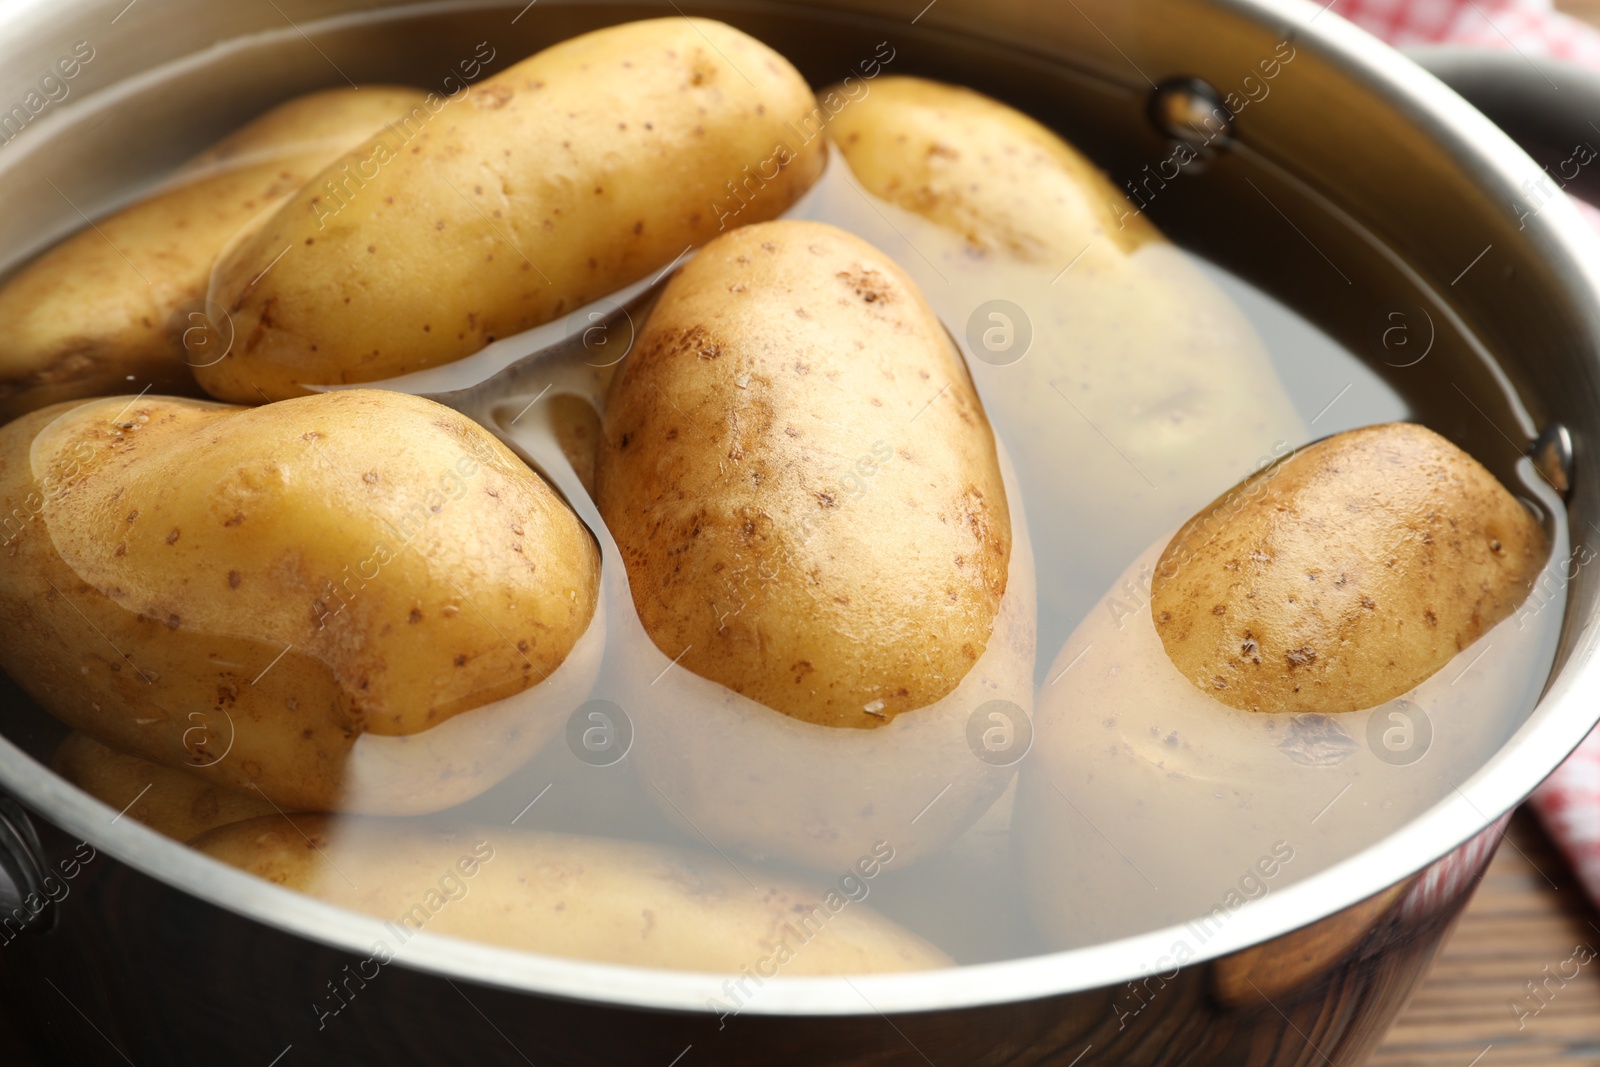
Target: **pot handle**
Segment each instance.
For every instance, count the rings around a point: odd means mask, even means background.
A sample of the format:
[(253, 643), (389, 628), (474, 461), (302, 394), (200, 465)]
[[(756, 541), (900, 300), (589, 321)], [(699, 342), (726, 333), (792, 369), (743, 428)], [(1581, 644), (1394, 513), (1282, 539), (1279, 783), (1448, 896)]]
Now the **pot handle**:
[(1510, 51), (1466, 46), (1444, 45), (1407, 48), (1404, 53), (1446, 84), (1509, 134), (1549, 174), (1552, 188), (1561, 188), (1589, 203), (1600, 205), (1600, 88), (1600, 73), (1571, 63)]

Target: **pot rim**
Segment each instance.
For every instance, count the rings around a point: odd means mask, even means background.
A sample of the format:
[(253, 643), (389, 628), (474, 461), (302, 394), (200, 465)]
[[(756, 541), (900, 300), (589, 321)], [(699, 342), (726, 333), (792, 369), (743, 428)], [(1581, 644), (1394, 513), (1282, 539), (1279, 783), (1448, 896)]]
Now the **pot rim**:
[[(1484, 830), (1525, 798), (1579, 744), (1600, 717), (1600, 670), (1592, 666), (1600, 633), (1594, 618), (1573, 619), (1570, 604), (1566, 628), (1571, 648), (1535, 710), (1498, 752), (1451, 796), (1382, 841), (1294, 885), (1248, 903), (1184, 965), (1198, 964), (1262, 943), (1343, 910), (1406, 879)], [(117, 827), (120, 814), (57, 776), (0, 736), (0, 784), (39, 814), (136, 870), (204, 901), (291, 934), (365, 956), (391, 933), (378, 918), (337, 908), (246, 874), (132, 821)], [(937, 1011), (1018, 1002), (1112, 986), (1146, 976), (1187, 932), (1181, 924), (1102, 944), (1018, 959), (905, 974), (770, 979), (737, 1011), (760, 1015), (859, 1015)], [(1320, 18), (1330, 7), (1303, 0), (1206, 0), (1210, 5), (1279, 30), (1380, 94), (1448, 151), (1480, 187), (1514, 201), (1524, 179), (1542, 171), (1504, 132), (1411, 60), (1342, 18)], [(706, 1011), (727, 998), (728, 975), (651, 969), (546, 956), (421, 931), (392, 953), (393, 962), (436, 975), (555, 998), (676, 1011)], [(1526, 220), (1533, 245), (1560, 268), (1591, 322), (1600, 322), (1600, 243), (1572, 203), (1560, 197)], [(30, 0), (0, 3), (0, 36), (24, 33), (41, 12)]]

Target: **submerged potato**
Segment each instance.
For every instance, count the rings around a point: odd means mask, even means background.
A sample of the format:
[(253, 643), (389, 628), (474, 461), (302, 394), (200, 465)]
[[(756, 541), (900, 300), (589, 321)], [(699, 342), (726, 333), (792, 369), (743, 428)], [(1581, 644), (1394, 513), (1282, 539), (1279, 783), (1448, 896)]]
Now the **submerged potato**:
[(952, 966), (945, 954), (860, 903), (870, 895), (871, 881), (895, 856), (894, 848), (885, 842), (835, 887), (810, 886), (753, 869), (754, 886), (715, 854), (604, 839), (486, 827), (455, 830), (391, 821), (296, 816), (292, 825), (277, 816), (220, 829), (195, 842), (208, 855), (283, 886), (390, 921), (401, 944), (419, 930), (550, 955), (617, 964), (719, 973), (756, 969), (765, 977), (909, 971)]
[[(1034, 747), (1020, 774), (1014, 835), (1031, 913), (1047, 944), (1068, 949), (1189, 921), (1189, 952), (1231, 929), (1241, 907), (1343, 861), (1443, 802), (1471, 805), (1457, 790), (1515, 733), (1542, 693), (1561, 628), (1561, 612), (1530, 606), (1512, 616), (1546, 557), (1542, 533), (1517, 502), (1471, 459), (1421, 427), (1391, 424), (1335, 436), (1253, 476), (1189, 522), (1176, 537), (1160, 537), (1133, 561), (1062, 647), (1040, 690)], [(1322, 660), (1273, 659), (1259, 629), (1251, 631), (1270, 679), (1253, 710), (1222, 702), (1227, 693), (1174, 662), (1163, 631), (1185, 620), (1226, 625), (1343, 626), (1342, 643), (1326, 645), (1334, 673), (1309, 674)], [(1479, 637), (1458, 647), (1449, 627), (1472, 624), (1439, 606), (1441, 597), (1483, 597)], [(1253, 972), (1262, 990), (1297, 980), (1304, 968), (1273, 956), (1272, 968)], [(1570, 563), (1563, 550), (1540, 579), (1557, 590)], [(1500, 554), (1490, 547), (1484, 524), (1499, 524)], [(1354, 662), (1372, 677), (1341, 673)]]
[(866, 95), (847, 104), (830, 120), (829, 131), (857, 179), (872, 193), (962, 235), (981, 256), (1003, 255), (1060, 269), (1062, 254), (1075, 255), (1089, 238), (1098, 238), (1122, 254), (1164, 239), (1145, 216), (1124, 211), (1124, 200), (1089, 160), (1044, 126), (1024, 114), (969, 89), (913, 77), (894, 76), (877, 79)]
[(956, 351), (908, 278), (881, 253), (851, 235), (817, 222), (778, 222), (742, 228), (708, 246), (669, 284), (610, 388), (596, 469), (596, 501), (625, 568), (640, 632), (620, 681), (639, 734), (630, 759), (667, 818), (732, 850), (825, 870), (840, 870), (878, 839), (890, 840), (908, 865), (948, 845), (989, 808), (1013, 776), (1015, 760), (975, 755), (969, 731), (975, 716), (998, 713), (1023, 737), (1032, 705), (1035, 615), (1033, 564), (1020, 510), (1008, 504), (1010, 475)]
[[(1014, 109), (972, 91), (915, 78), (882, 77), (830, 119), (829, 133), (859, 184), (886, 204), (869, 205), (857, 190), (842, 190), (828, 208), (848, 217), (848, 227), (895, 255), (968, 350), (978, 391), (1012, 448), (1038, 540), (1072, 531), (1072, 550), (1043, 553), (1039, 560), (1043, 626), (1065, 626), (1085, 613), (1127, 561), (1129, 552), (1169, 530), (1264, 459), (1287, 452), (1309, 435), (1252, 327), (1226, 292), (1158, 232), (1135, 202), (1055, 133)], [(1082, 522), (1086, 502), (1092, 502), (1096, 522)], [(1066, 633), (1040, 633), (1053, 644)]]
[(369, 382), (460, 359), (494, 340), (547, 322), (658, 270), (724, 226), (720, 204), (738, 204), (737, 223), (761, 221), (781, 213), (817, 176), (824, 160), (824, 142), (799, 143), (789, 125), (814, 111), (815, 102), (804, 80), (782, 57), (746, 35), (718, 22), (675, 17), (614, 26), (562, 42), (473, 87), (436, 114), (422, 107), (333, 164), (217, 265), (210, 296), (233, 317), (240, 340), (226, 359), (195, 372), (209, 393), (236, 402), (303, 394), (305, 383)]
[(172, 317), (184, 304), (204, 298), (213, 262), (226, 243), (256, 215), (296, 189), (347, 148), (424, 99), (420, 91), (385, 86), (320, 91), (290, 100), (235, 132), (186, 165), (163, 190), (88, 227), (41, 255), (0, 289), (0, 422), (63, 400), (150, 387), (154, 393), (197, 393), (189, 366), (213, 358), (195, 334), (187, 351), (183, 333), (197, 328), (219, 352), (227, 331), (208, 332), (204, 318)]
[(950, 694), (984, 653), (1006, 588), (1013, 531), (992, 433), (958, 353), (910, 279), (882, 253), (846, 232), (814, 222), (778, 222), (742, 228), (709, 245), (671, 281), (609, 389), (596, 472), (596, 503), (620, 549), (639, 616), (656, 647), (690, 671), (797, 719), (826, 726), (876, 728)]
[[(945, 850), (998, 803), (1031, 739), (1036, 608), (1032, 556), (1020, 508), (1015, 510), (1018, 534), (1011, 550), (1006, 590), (983, 654), (956, 687), (934, 703), (902, 713), (878, 729), (850, 729), (808, 721), (786, 714), (674, 665), (640, 630), (628, 649), (627, 668), (617, 680), (637, 731), (629, 758), (650, 799), (686, 834), (707, 836), (724, 849), (826, 872), (845, 869), (879, 840), (892, 841), (905, 867)], [(1007, 486), (1016, 484), (1006, 466)]]
[(238, 788), (256, 788), (287, 810), (435, 811), (479, 793), (525, 759), (583, 696), (599, 661), (598, 554), (587, 530), (547, 486), (479, 425), (431, 401), (396, 393), (354, 390), (250, 409), (172, 398), (115, 398), (47, 408), (0, 429), (0, 603), (14, 627), (0, 662), (49, 712), (105, 744)]
[(242, 792), (209, 782), (198, 776), (109, 748), (81, 733), (73, 733), (59, 747), (51, 765), (58, 774), (122, 814), (178, 841), (187, 841), (207, 831), (228, 824), (276, 814), (272, 804), (255, 792)]
[[(427, 99), (423, 90), (403, 86), (366, 85), (356, 89), (343, 87), (312, 92), (286, 101), (218, 141), (186, 163), (176, 175), (180, 178), (218, 173), (281, 156), (315, 153), (317, 158), (330, 162), (375, 130), (401, 118)], [(273, 205), (268, 200), (260, 205), (263, 209)]]
[(1031, 914), (1046, 943), (1056, 949), (1098, 943), (1192, 920), (1191, 951), (1234, 925), (1239, 908), (1347, 859), (1444, 801), (1468, 805), (1455, 790), (1512, 736), (1536, 701), (1548, 675), (1561, 622), (1557, 610), (1508, 618), (1407, 694), (1368, 709), (1337, 714), (1263, 714), (1231, 708), (1190, 683), (1165, 655), (1146, 598), (1165, 538), (1142, 553), (1060, 650), (1039, 693), (1034, 749), (1022, 766), (1013, 834)]
[(1313, 444), (1246, 480), (1185, 524), (1168, 545), (1155, 569), (1151, 608), (1164, 650), (1186, 678), (1216, 699), (1238, 709), (1280, 713), (1335, 713), (1372, 707), (1412, 689), (1517, 608), (1548, 556), (1548, 541), (1534, 516), (1473, 458), (1433, 432), (1416, 424), (1394, 423), (1346, 432)]

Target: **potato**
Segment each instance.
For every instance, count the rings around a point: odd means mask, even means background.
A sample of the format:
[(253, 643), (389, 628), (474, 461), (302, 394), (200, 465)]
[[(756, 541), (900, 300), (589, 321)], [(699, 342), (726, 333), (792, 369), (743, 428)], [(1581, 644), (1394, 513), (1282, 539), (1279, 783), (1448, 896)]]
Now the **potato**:
[(890, 845), (869, 852), (832, 887), (805, 885), (706, 853), (613, 840), (489, 827), (450, 829), (394, 821), (300, 816), (267, 818), (215, 830), (194, 843), (207, 854), (272, 882), (388, 921), (398, 945), (380, 942), (383, 963), (419, 930), (551, 955), (608, 963), (719, 973), (757, 972), (762, 978), (920, 970), (951, 966), (948, 956), (866, 907), (872, 879), (896, 858)]
[(592, 683), (604, 638), (597, 605), (598, 559), (590, 534), (556, 495), (484, 429), (445, 407), (405, 394), (357, 390), (249, 409), (175, 398), (114, 398), (46, 408), (0, 430), (0, 508), (5, 517), (0, 602), (16, 626), (0, 662), (48, 711), (100, 742), (233, 788), (258, 789), (284, 810), (435, 811), (474, 796), (516, 767), (559, 728)]
[(1008, 700), (1020, 717), (1031, 707), (1034, 615), (1031, 553), (1011, 535), (1013, 513), (992, 434), (957, 352), (907, 276), (885, 256), (849, 234), (817, 222), (777, 222), (741, 228), (710, 244), (671, 281), (609, 389), (596, 468), (596, 503), (625, 565), (633, 604), (652, 648), (632, 654), (630, 712), (639, 722), (636, 762), (669, 817), (725, 846), (830, 870), (877, 837), (888, 837), (909, 862), (946, 844), (987, 810), (1013, 772), (978, 760), (965, 737), (969, 719), (985, 701)]
[[(1196, 952), (1248, 903), (1351, 857), (1441, 802), (1462, 804), (1471, 820), (1481, 817), (1458, 790), (1519, 727), (1542, 693), (1560, 633), (1561, 611), (1531, 608), (1510, 616), (1535, 573), (1516, 558), (1544, 536), (1509, 495), (1465, 455), (1418, 426), (1381, 426), (1332, 437), (1242, 483), (1226, 508), (1209, 507), (1175, 537), (1149, 545), (1064, 645), (1040, 689), (1034, 746), (1020, 774), (1015, 837), (1031, 911), (1048, 944), (1064, 949), (1189, 921), (1189, 947)], [(1198, 683), (1169, 656), (1162, 631), (1187, 614), (1246, 626), (1263, 617), (1300, 627), (1291, 597), (1309, 618), (1340, 616), (1340, 574), (1351, 589), (1347, 612), (1364, 621), (1326, 649), (1333, 666), (1318, 704), (1307, 704), (1291, 685), (1260, 688), (1284, 700), (1245, 711), (1223, 702), (1229, 691)], [(1433, 640), (1411, 640), (1431, 607), (1443, 628), (1470, 625), (1437, 595), (1482, 595), (1483, 636), (1440, 660)], [(1262, 652), (1262, 672), (1303, 678), (1325, 657), (1299, 664)], [(1486, 568), (1488, 523), (1500, 523), (1504, 564)], [(1567, 560), (1562, 540), (1543, 580), (1559, 590)], [(1295, 564), (1317, 560), (1315, 583)], [(1196, 534), (1215, 516), (1214, 542)], [(1347, 664), (1363, 664), (1364, 674), (1338, 674)], [(1395, 678), (1412, 686), (1393, 694)]]
[(675, 17), (614, 26), (562, 42), (481, 83), (436, 116), (426, 108), (346, 154), (217, 264), (209, 293), (230, 313), (241, 338), (227, 358), (195, 372), (208, 393), (237, 401), (300, 395), (306, 383), (369, 382), (460, 359), (492, 341), (547, 322), (658, 270), (726, 225), (724, 201), (738, 206), (737, 223), (759, 221), (780, 214), (821, 172), (825, 141), (798, 142), (789, 124), (816, 108), (808, 86), (785, 60), (753, 39), (719, 22)]
[(593, 406), (583, 397), (568, 394), (550, 397), (552, 427), (558, 444), (579, 482), (592, 497), (594, 490), (594, 467), (600, 432), (600, 419)]
[(1472, 457), (1424, 426), (1395, 422), (1343, 433), (1313, 444), (1253, 476), (1189, 521), (1170, 542), (1155, 569), (1151, 608), (1163, 647), (1174, 664), (1194, 684), (1232, 708), (1280, 713), (1335, 713), (1372, 707), (1409, 691), (1517, 608), (1549, 555), (1548, 541), (1533, 515)]
[[(228, 241), (255, 216), (297, 188), (349, 146), (421, 101), (424, 94), (397, 86), (319, 91), (291, 100), (225, 138), (181, 169), (162, 190), (63, 241), (24, 268), (0, 291), (0, 422), (63, 400), (128, 390), (128, 381), (147, 383), (158, 393), (198, 393), (189, 365), (213, 358), (206, 344), (219, 351), (229, 332), (219, 324), (213, 333), (204, 318), (173, 317), (184, 304), (204, 298), (214, 259)], [(199, 329), (187, 349), (184, 333)]]
[(1104, 240), (1108, 253), (1129, 254), (1145, 244), (1162, 242), (1162, 235), (1143, 214), (1125, 214), (1125, 199), (1083, 155), (1045, 127), (1020, 112), (969, 89), (913, 77), (889, 76), (873, 81), (865, 94), (843, 106), (829, 123), (829, 132), (858, 181), (871, 193), (960, 235), (984, 261), (999, 255), (1060, 270), (1062, 252), (1074, 256), (1088, 239)]
[[(281, 157), (314, 155), (324, 161), (313, 169), (318, 170), (380, 127), (399, 121), (425, 102), (428, 93), (407, 86), (365, 85), (359, 88), (338, 88), (315, 91), (286, 101), (207, 148), (179, 169), (178, 178), (219, 173)], [(262, 208), (274, 206), (269, 199), (258, 206)]]
[[(880, 77), (833, 116), (828, 130), (861, 187), (886, 203), (870, 205), (858, 190), (840, 189), (826, 205), (829, 217), (894, 254), (967, 349), (980, 396), (1012, 449), (1038, 536), (1072, 530), (1072, 550), (1048, 553), (1039, 561), (1043, 619), (1079, 620), (1127, 561), (1130, 547), (1147, 543), (1254, 468), (1260, 459), (1283, 454), (1309, 436), (1247, 319), (1187, 255), (1165, 240), (1130, 200), (1059, 136), (1018, 112), (972, 91), (914, 78)], [(1089, 501), (1097, 521), (1081, 521)]]
[(881, 253), (845, 232), (817, 222), (777, 222), (734, 230), (703, 251), (671, 281), (609, 390), (596, 469), (596, 503), (626, 562), (634, 603), (655, 646), (687, 669), (801, 721), (871, 730), (951, 693), (983, 653), (1007, 587), (1012, 525), (990, 428), (958, 354), (910, 279)]
[(73, 784), (128, 817), (178, 841), (187, 841), (213, 828), (277, 813), (270, 802), (258, 794), (242, 792), (216, 785), (194, 775), (111, 749), (80, 733), (73, 733), (59, 746), (52, 764), (54, 770)]

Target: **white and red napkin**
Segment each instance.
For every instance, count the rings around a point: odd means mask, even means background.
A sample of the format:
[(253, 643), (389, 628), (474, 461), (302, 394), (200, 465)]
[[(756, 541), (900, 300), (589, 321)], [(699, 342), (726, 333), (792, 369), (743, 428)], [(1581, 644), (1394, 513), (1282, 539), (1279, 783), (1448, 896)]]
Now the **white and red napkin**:
[(1398, 48), (1429, 44), (1455, 44), (1520, 50), (1600, 69), (1600, 32), (1586, 23), (1556, 11), (1549, 0), (1335, 0), (1330, 9)]
[[(1515, 50), (1528, 54), (1537, 54), (1600, 69), (1600, 30), (1555, 10), (1549, 0), (1334, 0), (1332, 10), (1396, 47), (1449, 43)], [(1600, 906), (1600, 732), (1598, 728), (1532, 797), (1530, 803), (1571, 864), (1593, 901)], [(1585, 217), (1600, 227), (1600, 212), (1584, 211)]]

